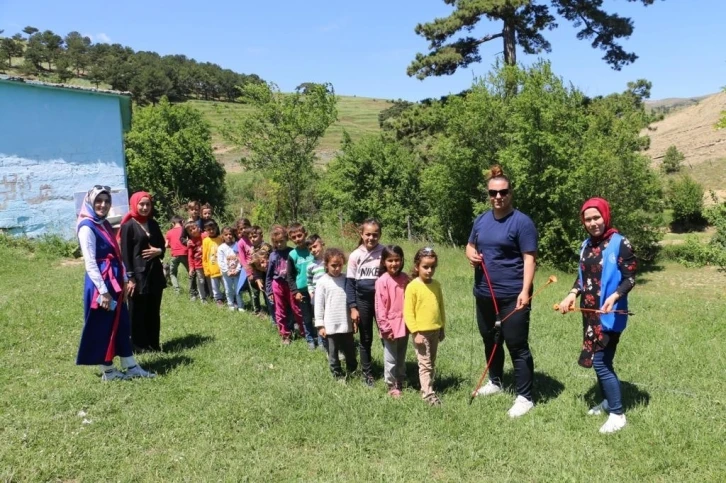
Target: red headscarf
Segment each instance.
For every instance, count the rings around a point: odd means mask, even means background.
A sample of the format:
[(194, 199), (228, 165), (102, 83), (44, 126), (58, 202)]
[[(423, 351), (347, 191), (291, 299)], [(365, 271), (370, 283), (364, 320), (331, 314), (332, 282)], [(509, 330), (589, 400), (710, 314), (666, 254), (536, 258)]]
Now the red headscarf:
[(613, 228), (611, 224), (611, 216), (609, 204), (604, 198), (594, 197), (587, 200), (582, 206), (580, 210), (580, 214), (581, 220), (584, 226), (584, 213), (587, 209), (596, 208), (604, 220), (605, 230), (602, 236), (596, 237), (591, 236), (591, 240), (596, 243), (604, 239), (608, 239), (613, 234), (618, 232), (618, 230)]
[(129, 206), (129, 212), (125, 214), (121, 221), (121, 226), (127, 222), (132, 218), (140, 223), (145, 223), (150, 216), (143, 216), (138, 213), (138, 205), (140, 201), (144, 198), (148, 198), (152, 204), (152, 211), (153, 209), (153, 200), (152, 196), (148, 193), (144, 191), (140, 191), (135, 193), (130, 197)]

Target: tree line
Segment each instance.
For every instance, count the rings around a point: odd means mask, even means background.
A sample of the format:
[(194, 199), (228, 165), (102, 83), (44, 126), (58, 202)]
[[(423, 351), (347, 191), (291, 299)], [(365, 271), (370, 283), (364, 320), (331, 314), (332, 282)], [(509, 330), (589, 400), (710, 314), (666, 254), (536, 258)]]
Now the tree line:
[(140, 104), (156, 103), (164, 96), (173, 101), (181, 101), (191, 98), (234, 102), (238, 96), (237, 86), (264, 82), (255, 74), (241, 74), (209, 62), (199, 62), (184, 55), (170, 55), (162, 56), (155, 52), (134, 50), (121, 44), (93, 43), (91, 38), (74, 31), (62, 37), (50, 30), (41, 31), (29, 25), (20, 33), (0, 38), (0, 72), (8, 72), (10, 68), (26, 76), (35, 76), (57, 82), (66, 82), (74, 77), (86, 79), (96, 86), (106, 85), (115, 90), (131, 92), (135, 101)]

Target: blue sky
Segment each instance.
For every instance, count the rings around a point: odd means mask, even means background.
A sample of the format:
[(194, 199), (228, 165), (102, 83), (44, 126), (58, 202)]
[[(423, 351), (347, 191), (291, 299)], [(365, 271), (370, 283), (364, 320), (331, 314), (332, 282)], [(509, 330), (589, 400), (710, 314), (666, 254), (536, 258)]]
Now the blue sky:
[[(499, 40), (484, 44), (482, 51), (483, 62), (450, 76), (417, 80), (406, 75), (406, 68), (417, 52), (425, 52), (427, 42), (413, 32), (415, 25), (449, 13), (451, 9), (441, 0), (368, 0), (364, 2), (328, 1), (324, 0), (260, 2), (221, 0), (204, 2), (184, 0), (130, 0), (114, 5), (96, 0), (0, 0), (0, 28), (11, 34), (29, 25), (63, 34), (76, 30), (98, 41), (120, 43), (138, 50), (149, 50), (165, 54), (183, 54), (201, 61), (210, 61), (242, 73), (255, 73), (289, 91), (302, 82), (332, 82), (338, 94), (416, 100), (458, 92), (470, 86), (474, 77), (485, 74), (502, 50)], [(605, 0), (606, 8), (634, 18), (635, 32), (624, 46), (640, 55), (636, 63), (616, 73), (601, 60), (602, 53), (575, 38), (575, 30), (563, 19), (560, 28), (546, 33), (554, 52), (542, 56), (552, 61), (555, 72), (591, 96), (624, 90), (627, 81), (644, 78), (653, 82), (652, 98), (685, 97), (714, 93), (726, 84), (726, 52), (723, 48), (723, 20), (726, 16), (726, 0), (658, 0), (650, 8), (620, 0)], [(478, 26), (474, 34), (497, 32), (495, 24)], [(519, 61), (528, 64), (538, 58), (519, 53)]]

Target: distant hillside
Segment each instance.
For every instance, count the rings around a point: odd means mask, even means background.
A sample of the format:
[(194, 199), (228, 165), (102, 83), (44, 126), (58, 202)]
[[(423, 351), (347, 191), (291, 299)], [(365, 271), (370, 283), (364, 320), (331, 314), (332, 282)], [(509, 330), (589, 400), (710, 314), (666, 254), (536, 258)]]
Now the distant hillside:
[(709, 94), (701, 96), (685, 98), (669, 98), (654, 100), (649, 100), (645, 102), (647, 110), (657, 113), (669, 114), (691, 106), (696, 105), (701, 101), (713, 95), (714, 94)]
[(699, 103), (682, 109), (666, 117), (661, 121), (655, 123), (643, 133), (649, 135), (651, 139), (651, 144), (647, 153), (657, 164), (661, 161), (668, 147), (674, 144), (685, 156), (685, 164), (695, 165), (705, 161), (726, 158), (726, 130), (717, 130), (713, 127), (719, 119), (721, 111), (726, 110), (726, 93), (720, 93), (702, 99)]
[[(332, 159), (340, 146), (345, 129), (354, 141), (366, 134), (379, 132), (378, 113), (392, 105), (391, 101), (378, 99), (348, 96), (339, 96), (337, 105), (338, 113), (338, 121), (329, 128), (321, 141), (317, 152), (320, 162), (325, 163)], [(243, 104), (192, 100), (187, 102), (202, 112), (213, 128), (213, 145), (218, 160), (230, 171), (240, 170), (236, 162), (240, 156), (240, 150), (230, 145), (221, 137), (220, 130), (225, 118), (230, 118), (242, 115), (251, 108)]]

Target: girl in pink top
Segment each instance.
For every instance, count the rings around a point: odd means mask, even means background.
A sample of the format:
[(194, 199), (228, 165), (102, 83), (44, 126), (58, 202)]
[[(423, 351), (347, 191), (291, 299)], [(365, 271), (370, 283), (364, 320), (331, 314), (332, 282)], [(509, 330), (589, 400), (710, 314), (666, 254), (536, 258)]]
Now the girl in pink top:
[(402, 248), (396, 245), (385, 246), (382, 252), (379, 273), (379, 277), (375, 283), (375, 314), (380, 334), (384, 344), (384, 377), (389, 389), (389, 395), (395, 398), (401, 397), (401, 392), (405, 375), (405, 359), (408, 340), (408, 332), (403, 319), (404, 295), (406, 286), (409, 281), (408, 276), (402, 272), (404, 264), (404, 254)]

